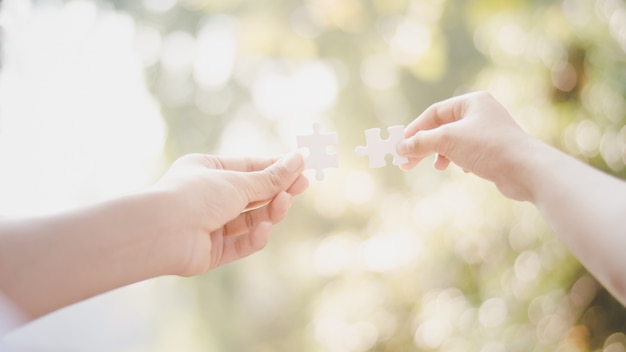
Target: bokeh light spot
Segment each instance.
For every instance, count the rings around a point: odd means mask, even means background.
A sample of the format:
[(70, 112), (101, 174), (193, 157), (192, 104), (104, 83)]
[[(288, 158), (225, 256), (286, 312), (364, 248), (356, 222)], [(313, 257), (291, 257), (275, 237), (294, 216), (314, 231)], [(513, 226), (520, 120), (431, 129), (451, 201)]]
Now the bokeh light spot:
[(507, 308), (505, 300), (498, 297), (494, 297), (484, 301), (479, 310), (479, 314), (478, 318), (481, 325), (487, 328), (494, 328), (503, 324), (507, 316)]

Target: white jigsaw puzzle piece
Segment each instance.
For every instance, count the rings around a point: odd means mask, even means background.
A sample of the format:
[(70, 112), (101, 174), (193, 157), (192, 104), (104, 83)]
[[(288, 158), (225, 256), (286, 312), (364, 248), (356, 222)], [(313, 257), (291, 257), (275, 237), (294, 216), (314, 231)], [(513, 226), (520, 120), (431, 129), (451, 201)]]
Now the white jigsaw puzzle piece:
[(321, 181), (324, 177), (323, 169), (333, 167), (338, 167), (338, 154), (329, 154), (327, 150), (329, 146), (338, 144), (338, 138), (337, 133), (320, 133), (320, 127), (318, 123), (314, 123), (313, 126), (314, 133), (310, 135), (297, 136), (297, 144), (299, 148), (306, 148), (309, 150), (309, 154), (305, 159), (305, 169), (316, 169), (316, 179)]
[(408, 162), (408, 158), (398, 155), (396, 149), (397, 145), (404, 139), (404, 126), (400, 125), (387, 127), (388, 135), (388, 139), (381, 139), (380, 134), (381, 130), (378, 128), (374, 128), (365, 130), (366, 142), (367, 146), (358, 146), (355, 150), (356, 154), (360, 156), (369, 155), (369, 168), (378, 168), (386, 166), (385, 156), (390, 153), (393, 157), (392, 165), (400, 165)]

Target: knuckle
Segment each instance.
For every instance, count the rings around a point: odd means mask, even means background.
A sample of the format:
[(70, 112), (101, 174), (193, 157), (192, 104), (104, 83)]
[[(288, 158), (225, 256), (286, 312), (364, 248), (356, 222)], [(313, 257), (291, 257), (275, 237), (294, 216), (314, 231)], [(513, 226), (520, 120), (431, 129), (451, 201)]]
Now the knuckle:
[(254, 227), (254, 219), (252, 213), (254, 212), (246, 212), (244, 216), (244, 221), (248, 231), (252, 231)]
[(434, 121), (436, 126), (441, 126), (446, 124), (446, 122), (443, 116), (446, 115), (446, 108), (447, 108), (444, 104), (440, 103), (438, 103), (434, 105), (433, 104), (432, 108), (434, 112), (433, 119)]
[(173, 164), (182, 165), (198, 165), (203, 166), (209, 168), (222, 168), (220, 160), (214, 156), (205, 154), (197, 153), (190, 153), (182, 156), (175, 160)]
[(436, 136), (435, 135), (436, 142), (440, 147), (441, 153), (445, 155), (449, 154), (451, 148), (456, 138), (454, 128), (452, 125), (445, 125), (440, 127)]
[(418, 131), (413, 137), (407, 140), (407, 145), (410, 150), (414, 152), (419, 146), (420, 144), (420, 140), (423, 134), (422, 131)]
[(439, 138), (443, 140), (444, 141), (448, 140), (452, 137), (453, 131), (453, 126), (448, 124), (449, 125), (444, 125), (438, 128), (438, 132)]
[(282, 184), (282, 173), (281, 173), (279, 168), (273, 167), (267, 169), (267, 178), (269, 183), (273, 190), (274, 189), (280, 189), (280, 188)]

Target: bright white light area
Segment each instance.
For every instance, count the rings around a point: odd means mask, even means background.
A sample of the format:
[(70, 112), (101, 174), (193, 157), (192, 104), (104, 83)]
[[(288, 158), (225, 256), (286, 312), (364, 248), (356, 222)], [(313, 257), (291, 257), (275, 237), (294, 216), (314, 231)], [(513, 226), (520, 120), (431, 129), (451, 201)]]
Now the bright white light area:
[[(343, 185), (338, 177), (333, 177), (333, 174), (338, 172), (338, 169), (330, 168), (323, 171), (329, 177), (322, 182), (318, 182), (314, 179), (308, 192), (313, 195), (315, 204), (315, 211), (320, 215), (332, 219), (337, 219), (345, 212), (349, 205), (346, 201), (344, 197), (337, 197), (341, 194)], [(312, 170), (305, 170), (305, 174), (308, 177), (313, 177), (315, 170), (311, 169)]]
[(590, 156), (594, 156), (597, 151), (602, 133), (599, 126), (593, 121), (588, 119), (580, 122), (576, 128), (576, 141), (580, 150), (586, 155)]
[(217, 154), (224, 155), (251, 156), (269, 156), (284, 152), (280, 147), (276, 145), (277, 141), (265, 132), (261, 124), (263, 120), (254, 118), (258, 113), (249, 105), (243, 105), (234, 115), (229, 123), (224, 129), (221, 134), (221, 139)]
[(324, 276), (335, 276), (340, 274), (345, 270), (352, 268), (354, 265), (356, 254), (354, 249), (358, 246), (359, 239), (353, 236), (344, 234), (330, 236), (322, 240), (315, 250), (313, 260), (313, 266), (317, 274)]
[(507, 351), (507, 347), (504, 343), (497, 341), (492, 341), (490, 342), (486, 342), (482, 347), (480, 351), (481, 352), (505, 352)]
[(217, 89), (222, 87), (231, 77), (233, 70), (237, 53), (237, 47), (234, 21), (230, 18), (226, 16), (217, 16), (209, 19), (199, 31), (197, 35), (197, 49), (193, 68), (195, 81), (201, 86), (208, 89)]
[(158, 105), (146, 91), (142, 68), (133, 51), (133, 22), (129, 17), (118, 14), (99, 15), (93, 2), (71, 2), (61, 8), (36, 11), (22, 23), (7, 28), (5, 63), (0, 76), (0, 215), (23, 215), (56, 210), (75, 205), (88, 200), (108, 197), (140, 188), (152, 181), (161, 159), (161, 152), (165, 137), (165, 127), (160, 115)]
[(150, 11), (156, 13), (162, 13), (166, 12), (171, 9), (177, 4), (177, 0), (143, 0), (142, 2), (145, 8)]
[(432, 40), (429, 28), (413, 20), (405, 19), (397, 26), (396, 31), (391, 40), (390, 47), (391, 54), (395, 62), (404, 65), (411, 65), (416, 61), (430, 49)]
[(375, 325), (368, 321), (362, 321), (350, 323), (335, 317), (317, 318), (314, 322), (314, 332), (316, 340), (326, 347), (328, 351), (354, 352), (369, 351), (377, 342), (379, 335), (378, 329)]
[(535, 280), (539, 274), (542, 268), (540, 258), (538, 254), (534, 251), (523, 251), (517, 258), (514, 265), (514, 269), (515, 275), (517, 279), (523, 282), (529, 282)]
[(420, 320), (425, 321), (431, 318), (446, 319), (450, 324), (454, 324), (458, 319), (467, 309), (467, 301), (462, 291), (456, 288), (448, 288), (443, 290), (433, 289), (424, 294), (422, 300), (422, 308), (420, 312)]
[(386, 272), (395, 270), (410, 263), (418, 256), (419, 248), (417, 236), (408, 234), (392, 234), (390, 235), (379, 235), (369, 238), (362, 246), (362, 258), (364, 267), (368, 270), (376, 272)]
[(484, 301), (479, 310), (479, 320), (482, 326), (489, 328), (494, 328), (501, 325), (505, 321), (507, 317), (507, 308), (505, 300), (501, 298), (495, 297)]
[[(146, 91), (142, 66), (134, 50), (135, 27), (132, 19), (126, 15), (98, 8), (94, 2), (72, 1), (40, 4), (18, 16), (8, 12), (12, 7), (3, 8), (3, 18), (10, 17), (12, 21), (4, 21), (4, 64), (0, 73), (0, 217), (25, 216), (56, 211), (142, 189), (151, 184), (161, 171), (163, 146), (166, 132), (157, 102)], [(97, 351), (128, 350), (129, 345), (148, 344), (160, 333), (158, 327), (162, 322), (155, 319), (156, 306), (162, 309), (171, 305), (162, 303), (159, 292), (167, 292), (163, 286), (156, 287), (158, 281), (147, 281), (72, 306), (52, 314), (16, 332), (10, 338), (26, 350), (82, 350)]]
[(361, 77), (364, 83), (370, 88), (378, 90), (384, 90), (394, 88), (398, 82), (398, 74), (395, 65), (388, 56), (378, 55), (368, 57), (361, 63)]
[(153, 27), (137, 25), (135, 29), (135, 40), (134, 42), (135, 50), (141, 59), (144, 66), (150, 66), (158, 62), (160, 55), (162, 39), (160, 34), (157, 29), (153, 28)]
[(363, 171), (354, 171), (346, 175), (343, 189), (343, 193), (346, 200), (354, 204), (364, 204), (369, 202), (372, 198), (375, 192), (375, 182), (371, 174)]
[(322, 61), (311, 61), (297, 66), (289, 66), (281, 62), (268, 62), (260, 71), (257, 79), (253, 85), (253, 100), (257, 109), (267, 117), (277, 119), (293, 119), (302, 114), (308, 114), (324, 111), (333, 106), (337, 98), (338, 92), (338, 80), (332, 68)]
[(452, 331), (452, 327), (448, 321), (442, 318), (434, 317), (423, 322), (416, 331), (414, 337), (415, 344), (420, 348), (429, 350), (439, 348), (448, 338)]
[(497, 35), (497, 41), (500, 47), (508, 54), (512, 56), (517, 56), (523, 54), (527, 43), (527, 39), (526, 34), (524, 30), (518, 26), (513, 24), (505, 24), (500, 30)]
[(186, 74), (191, 68), (194, 61), (196, 46), (194, 37), (189, 33), (181, 31), (175, 31), (168, 34), (163, 41), (161, 55), (161, 62), (164, 68), (174, 74)]
[(313, 323), (314, 335), (316, 340), (323, 345), (330, 351), (341, 351), (345, 348), (343, 344), (345, 330), (349, 327), (348, 323), (337, 317), (322, 317), (316, 319)]
[(223, 89), (209, 91), (197, 90), (194, 99), (195, 105), (203, 112), (207, 114), (218, 115), (225, 113), (233, 101), (233, 90), (227, 85), (222, 88)]
[(309, 7), (305, 6), (301, 6), (293, 11), (290, 18), (290, 24), (293, 31), (297, 34), (305, 38), (313, 38), (317, 37), (321, 33), (321, 29), (314, 19)]
[(441, 290), (432, 290), (425, 293), (422, 299), (422, 309), (419, 315), (419, 324), (415, 332), (414, 337), (415, 344), (422, 349), (436, 349), (446, 342), (453, 332), (454, 326), (458, 324), (459, 319), (467, 310), (467, 302), (463, 294), (459, 289), (452, 288)]
[(351, 352), (370, 351), (381, 336), (381, 327), (383, 331), (389, 323), (380, 312), (380, 305), (386, 296), (387, 287), (379, 282), (355, 276), (351, 282), (330, 282), (319, 295), (317, 306), (312, 324), (312, 332), (316, 341), (323, 345), (325, 351)]
[[(626, 9), (623, 4), (619, 4), (617, 8), (613, 8), (609, 10), (611, 14), (609, 16), (610, 18), (609, 23), (612, 36), (617, 40), (621, 47), (623, 51), (626, 51)], [(609, 3), (606, 0), (605, 3)], [(608, 8), (613, 7), (612, 5)]]

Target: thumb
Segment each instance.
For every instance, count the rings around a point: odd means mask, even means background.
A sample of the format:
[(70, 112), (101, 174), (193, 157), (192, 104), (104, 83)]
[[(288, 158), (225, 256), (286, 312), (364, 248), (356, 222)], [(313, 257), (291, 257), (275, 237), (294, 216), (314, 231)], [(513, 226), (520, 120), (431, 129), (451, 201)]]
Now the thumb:
[(412, 136), (400, 142), (397, 147), (397, 151), (399, 155), (411, 158), (420, 159), (424, 158), (431, 154), (436, 153), (446, 155), (446, 149), (444, 141), (441, 131), (442, 127), (439, 128), (419, 131)]
[(294, 183), (301, 173), (304, 167), (304, 163), (302, 154), (296, 151), (285, 156), (264, 169), (246, 174), (247, 185), (246, 190), (248, 190), (248, 202), (271, 199), (280, 192), (286, 190)]

